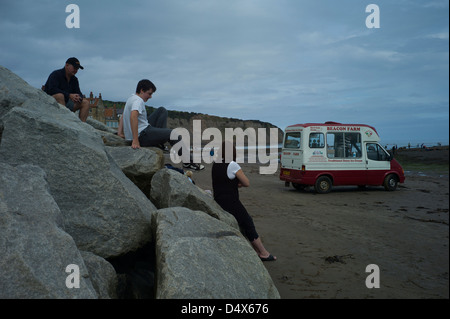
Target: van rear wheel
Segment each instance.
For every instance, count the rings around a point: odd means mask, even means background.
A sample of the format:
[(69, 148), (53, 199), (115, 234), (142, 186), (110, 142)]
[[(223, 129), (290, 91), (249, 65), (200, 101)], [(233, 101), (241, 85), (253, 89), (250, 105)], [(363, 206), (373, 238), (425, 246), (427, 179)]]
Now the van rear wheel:
[(386, 191), (392, 191), (396, 190), (398, 183), (398, 178), (393, 174), (389, 174), (385, 179), (383, 184)]
[(330, 191), (332, 187), (332, 183), (330, 178), (326, 176), (320, 176), (316, 181), (314, 187), (316, 192), (320, 194), (324, 194), (330, 192)]

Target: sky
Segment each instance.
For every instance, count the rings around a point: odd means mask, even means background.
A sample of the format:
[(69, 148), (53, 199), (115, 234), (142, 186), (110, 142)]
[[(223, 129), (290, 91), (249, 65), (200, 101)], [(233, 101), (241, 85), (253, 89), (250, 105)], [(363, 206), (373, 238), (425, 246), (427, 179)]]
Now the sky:
[[(383, 143), (412, 144), (420, 143), (449, 145), (449, 2), (445, 0), (151, 0), (144, 1), (56, 0), (0, 0), (0, 64), (14, 72), (34, 87), (40, 88), (53, 70), (62, 68), (68, 57), (76, 56), (85, 68), (77, 73), (82, 92), (87, 96), (91, 92), (111, 101), (125, 101), (134, 93), (139, 79), (150, 79), (158, 89), (147, 105), (181, 111), (194, 112), (246, 120), (258, 120), (271, 123), (283, 129), (291, 124), (334, 122), (373, 125), (377, 130)], [(79, 16), (76, 11), (66, 9), (71, 3), (78, 6)], [(378, 10), (365, 10), (369, 4), (377, 4)], [(79, 27), (68, 28), (78, 21)]]

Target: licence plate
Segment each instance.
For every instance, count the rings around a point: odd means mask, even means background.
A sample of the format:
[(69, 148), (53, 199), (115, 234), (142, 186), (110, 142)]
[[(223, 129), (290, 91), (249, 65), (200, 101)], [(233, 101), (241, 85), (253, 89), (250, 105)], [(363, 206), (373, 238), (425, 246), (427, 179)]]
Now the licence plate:
[(283, 171), (283, 175), (290, 176), (290, 171)]

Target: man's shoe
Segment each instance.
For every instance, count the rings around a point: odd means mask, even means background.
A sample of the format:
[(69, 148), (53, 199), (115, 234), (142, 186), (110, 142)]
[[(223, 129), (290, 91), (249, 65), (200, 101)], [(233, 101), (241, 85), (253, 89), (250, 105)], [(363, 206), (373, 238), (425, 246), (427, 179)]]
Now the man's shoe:
[(201, 164), (192, 164), (195, 165), (196, 169), (195, 167), (196, 170), (201, 170), (205, 169), (205, 166)]
[(183, 163), (183, 167), (186, 168), (194, 170), (202, 170), (206, 167), (205, 166), (201, 164), (191, 163)]

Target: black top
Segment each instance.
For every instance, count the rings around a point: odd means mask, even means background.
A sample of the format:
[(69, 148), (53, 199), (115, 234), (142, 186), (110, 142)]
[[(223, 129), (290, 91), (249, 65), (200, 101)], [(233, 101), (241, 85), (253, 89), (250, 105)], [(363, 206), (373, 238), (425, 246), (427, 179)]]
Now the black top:
[(214, 197), (216, 200), (222, 197), (231, 197), (235, 199), (239, 199), (239, 194), (238, 185), (239, 181), (238, 178), (233, 178), (235, 179), (230, 180), (227, 175), (227, 170), (229, 163), (214, 163), (212, 169), (212, 181)]
[(45, 85), (45, 92), (50, 95), (54, 95), (55, 94), (60, 93), (64, 94), (65, 102), (69, 101), (69, 94), (78, 94), (83, 97), (79, 87), (79, 83), (76, 76), (72, 76), (68, 83), (65, 73), (65, 68), (53, 71), (49, 76), (47, 81)]

